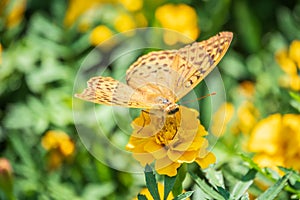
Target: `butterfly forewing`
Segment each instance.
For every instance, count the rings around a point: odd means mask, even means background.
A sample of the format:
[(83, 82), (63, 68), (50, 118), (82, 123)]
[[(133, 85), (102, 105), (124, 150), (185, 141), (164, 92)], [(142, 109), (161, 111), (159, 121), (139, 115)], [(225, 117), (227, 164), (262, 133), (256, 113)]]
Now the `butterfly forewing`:
[(182, 79), (184, 80), (184, 84), (182, 84), (181, 90), (176, 90), (177, 101), (184, 96), (190, 91), (210, 73), (216, 66), (224, 55), (228, 49), (231, 42), (233, 36), (231, 32), (222, 32), (217, 35), (207, 40), (198, 43), (194, 43), (178, 50), (178, 54), (181, 59), (179, 59), (179, 63), (176, 65), (172, 65), (172, 67), (179, 67), (179, 71), (182, 75)]

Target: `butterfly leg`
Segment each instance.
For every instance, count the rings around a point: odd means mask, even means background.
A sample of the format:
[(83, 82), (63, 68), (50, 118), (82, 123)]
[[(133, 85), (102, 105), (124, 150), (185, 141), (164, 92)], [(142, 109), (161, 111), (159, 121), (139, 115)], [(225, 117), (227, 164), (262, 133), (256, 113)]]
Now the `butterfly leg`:
[(145, 110), (140, 111), (143, 112), (141, 114), (143, 118), (143, 124), (141, 128), (137, 131), (137, 134), (139, 134), (145, 126), (146, 125), (146, 121), (145, 114), (149, 114), (148, 115), (151, 113)]

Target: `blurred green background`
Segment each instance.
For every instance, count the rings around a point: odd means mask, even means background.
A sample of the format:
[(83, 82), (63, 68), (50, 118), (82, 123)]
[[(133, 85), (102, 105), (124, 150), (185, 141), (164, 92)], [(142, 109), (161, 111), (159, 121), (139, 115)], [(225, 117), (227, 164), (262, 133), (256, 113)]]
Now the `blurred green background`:
[[(227, 0), (223, 1), (213, 0), (201, 1), (195, 0), (177, 1), (141, 0), (68, 0), (39, 1), (35, 0), (0, 0), (0, 7), (0, 145), (0, 199), (133, 199), (144, 184), (143, 176), (139, 176), (112, 169), (98, 161), (85, 149), (78, 136), (73, 123), (72, 109), (73, 87), (77, 71), (85, 58), (96, 45), (117, 33), (140, 27), (157, 27), (170, 28), (181, 32), (194, 40), (201, 41), (221, 31), (233, 31), (234, 39), (229, 51), (219, 65), (230, 105), (237, 109), (246, 98), (252, 104), (242, 114), (234, 113), (234, 121), (240, 123), (230, 130), (222, 137), (214, 151), (220, 163), (225, 164), (238, 157), (236, 153), (246, 151), (243, 146), (255, 123), (273, 113), (299, 113), (299, 102), (292, 99), (291, 90), (295, 97), (300, 89), (298, 70), (292, 79), (281, 78), (285, 73), (277, 53), (288, 48), (293, 41), (300, 40), (300, 1), (266, 0), (259, 1), (241, 0)], [(207, 100), (199, 101), (201, 109), (201, 120), (207, 128), (211, 116), (205, 117)], [(112, 120), (108, 120), (107, 131), (112, 133), (120, 131), (115, 126)], [(112, 74), (118, 74), (118, 66), (111, 66)], [(300, 56), (300, 47), (296, 46), (294, 51)], [(199, 85), (195, 91), (200, 91), (203, 86)], [(254, 122), (249, 124), (241, 123), (249, 120)], [(174, 6), (179, 4), (184, 5), (179, 9)], [(179, 21), (171, 16), (181, 16)], [(105, 109), (102, 116), (109, 116)], [(133, 60), (127, 60), (128, 67)], [(177, 41), (164, 41), (171, 44)], [(113, 49), (113, 45), (106, 47)], [(187, 183), (188, 189), (192, 186)], [(200, 96), (205, 94), (199, 92)], [(285, 193), (284, 198), (289, 195)]]

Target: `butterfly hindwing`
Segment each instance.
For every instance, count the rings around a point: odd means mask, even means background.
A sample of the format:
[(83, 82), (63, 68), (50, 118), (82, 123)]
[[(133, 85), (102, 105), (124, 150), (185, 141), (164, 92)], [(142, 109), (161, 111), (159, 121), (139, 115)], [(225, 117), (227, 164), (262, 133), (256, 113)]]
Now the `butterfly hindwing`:
[(103, 77), (100, 76), (91, 78), (88, 82), (88, 87), (80, 94), (76, 94), (75, 97), (88, 101), (100, 104), (120, 106), (128, 107), (143, 108), (149, 108), (153, 107), (153, 104), (143, 99), (143, 95), (139, 94), (138, 92), (127, 85), (120, 82), (110, 77)]

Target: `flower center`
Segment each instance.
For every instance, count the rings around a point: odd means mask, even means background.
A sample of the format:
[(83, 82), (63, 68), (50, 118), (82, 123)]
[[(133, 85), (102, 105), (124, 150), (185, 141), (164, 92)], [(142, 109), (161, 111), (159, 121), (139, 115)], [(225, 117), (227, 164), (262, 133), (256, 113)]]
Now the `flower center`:
[(179, 128), (179, 124), (180, 125), (176, 119), (176, 116), (174, 115), (167, 115), (166, 118), (165, 123), (161, 130), (155, 135), (156, 143), (160, 145), (168, 145), (169, 143), (169, 141), (173, 140)]

